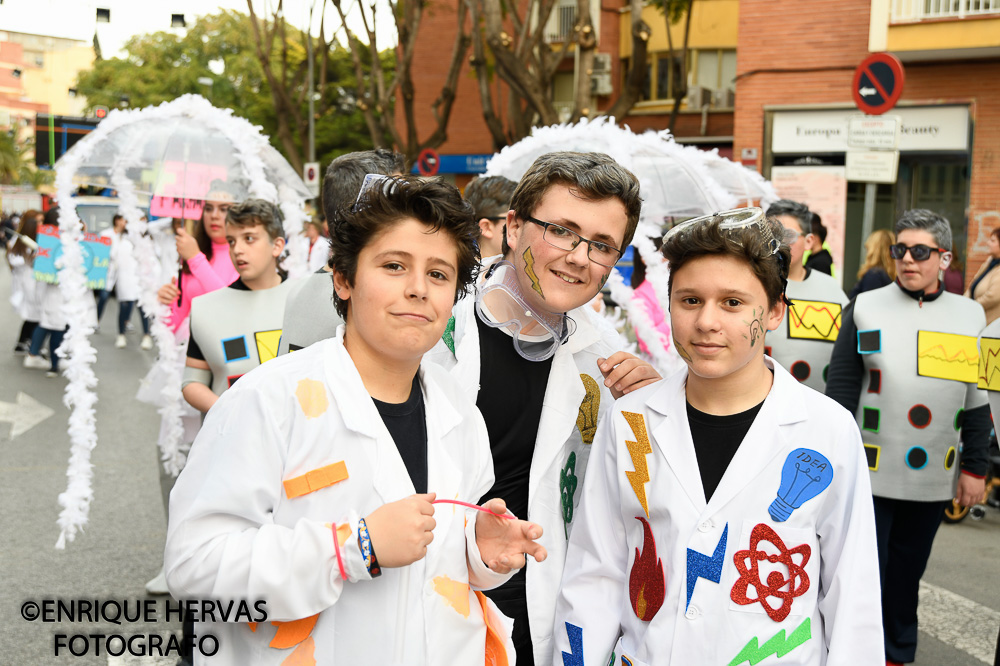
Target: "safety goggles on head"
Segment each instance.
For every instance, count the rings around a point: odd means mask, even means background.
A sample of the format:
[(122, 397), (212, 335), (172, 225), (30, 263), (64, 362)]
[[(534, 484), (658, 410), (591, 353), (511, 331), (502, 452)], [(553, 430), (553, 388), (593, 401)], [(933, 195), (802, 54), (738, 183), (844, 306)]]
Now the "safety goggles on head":
[(907, 246), (902, 243), (897, 243), (889, 247), (890, 253), (893, 259), (902, 260), (908, 251), (914, 261), (920, 262), (928, 260), (934, 251), (943, 255), (949, 251), (942, 248), (936, 247), (932, 247), (922, 244)]
[(541, 311), (530, 304), (522, 297), (514, 266), (509, 261), (499, 261), (490, 268), (476, 298), (476, 310), (480, 320), (488, 326), (502, 329), (512, 337), (515, 348), (519, 355), (530, 361), (543, 361), (554, 355), (559, 346), (565, 342), (576, 329), (576, 323), (565, 314)]
[(603, 242), (595, 241), (584, 238), (577, 233), (565, 227), (552, 223), (542, 221), (528, 215), (522, 215), (523, 219), (543, 227), (543, 239), (551, 245), (561, 250), (572, 251), (582, 242), (586, 243), (588, 247), (588, 258), (593, 262), (612, 269), (623, 254), (618, 248)]
[(673, 237), (690, 231), (698, 225), (706, 224), (720, 218), (719, 229), (723, 231), (756, 227), (772, 255), (779, 251), (781, 244), (781, 240), (776, 238), (765, 218), (763, 209), (757, 207), (750, 207), (746, 208), (735, 209), (699, 217), (683, 222), (672, 228), (666, 233), (663, 239), (664, 244)]

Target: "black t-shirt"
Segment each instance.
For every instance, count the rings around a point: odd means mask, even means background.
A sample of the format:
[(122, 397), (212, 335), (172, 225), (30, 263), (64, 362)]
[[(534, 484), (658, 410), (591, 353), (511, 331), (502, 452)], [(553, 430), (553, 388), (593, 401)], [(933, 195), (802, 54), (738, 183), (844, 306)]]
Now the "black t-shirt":
[(737, 414), (721, 416), (707, 414), (696, 409), (687, 402), (687, 414), (698, 464), (707, 502), (711, 499), (725, 472), (763, 405), (763, 401), (751, 409)]
[(398, 450), (417, 493), (427, 493), (427, 440), (424, 401), (418, 376), (414, 376), (410, 395), (404, 403), (388, 403), (372, 399)]
[(495, 476), (494, 486), (484, 495), (480, 502), (497, 497), (504, 499), (509, 510), (520, 519), (527, 519), (529, 474), (552, 359), (536, 362), (526, 360), (517, 353), (511, 337), (502, 330), (487, 326), (476, 316), (480, 340), (480, 388), (476, 404), (484, 418), (490, 440)]

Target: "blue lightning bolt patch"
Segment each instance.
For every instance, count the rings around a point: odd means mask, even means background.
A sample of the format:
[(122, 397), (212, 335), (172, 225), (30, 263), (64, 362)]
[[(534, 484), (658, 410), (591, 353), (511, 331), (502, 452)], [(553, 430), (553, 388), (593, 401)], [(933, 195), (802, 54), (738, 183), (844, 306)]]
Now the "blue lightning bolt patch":
[(634, 466), (634, 471), (626, 471), (625, 474), (648, 519), (649, 513), (645, 488), (645, 484), (650, 480), (647, 463), (646, 455), (652, 452), (650, 441), (647, 434), (644, 419), (641, 414), (622, 411), (622, 415), (631, 429), (636, 441), (625, 440), (625, 442)]
[(563, 666), (583, 666), (582, 628), (567, 622), (565, 624), (571, 652), (569, 653), (562, 651)]
[(691, 549), (687, 549), (687, 594), (686, 609), (690, 602), (698, 579), (703, 578), (715, 583), (720, 583), (726, 550), (728, 531), (728, 522), (712, 556), (710, 557)]
[(785, 629), (780, 630), (770, 639), (758, 648), (758, 640), (755, 636), (747, 643), (737, 656), (730, 661), (728, 666), (737, 666), (745, 662), (749, 662), (753, 666), (773, 654), (779, 658), (783, 657), (791, 651), (811, 639), (811, 621), (808, 617), (786, 638)]

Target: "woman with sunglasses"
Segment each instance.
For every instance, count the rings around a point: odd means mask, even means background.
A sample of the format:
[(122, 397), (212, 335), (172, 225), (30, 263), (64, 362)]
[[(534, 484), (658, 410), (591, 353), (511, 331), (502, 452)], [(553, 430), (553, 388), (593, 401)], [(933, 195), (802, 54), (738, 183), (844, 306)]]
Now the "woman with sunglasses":
[(991, 323), (1000, 316), (1000, 271), (993, 271), (1000, 263), (1000, 226), (991, 232), (987, 241), (990, 256), (989, 260), (983, 263), (964, 295), (974, 299), (983, 306), (986, 313), (987, 323)]

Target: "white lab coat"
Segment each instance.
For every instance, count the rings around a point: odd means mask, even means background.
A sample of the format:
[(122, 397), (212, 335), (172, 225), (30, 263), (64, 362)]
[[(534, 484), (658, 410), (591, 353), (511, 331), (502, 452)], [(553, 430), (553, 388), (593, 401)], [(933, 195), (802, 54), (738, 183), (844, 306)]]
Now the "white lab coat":
[[(335, 337), (264, 364), (243, 376), (211, 409), (171, 495), (165, 565), (168, 585), (176, 598), (266, 601), (267, 622), (259, 622), (253, 632), (247, 624), (211, 623), (196, 626), (196, 634), (214, 634), (221, 644), (219, 655), (195, 663), (239, 665), (279, 664), (297, 649), (313, 651), (317, 664), (483, 664), (485, 659), (486, 627), (480, 597), (468, 588), (470, 567), (492, 588), (510, 579), (486, 569), (475, 542), (476, 512), (442, 504), (436, 506), (434, 538), (425, 558), (407, 567), (383, 569), (380, 578), (370, 579), (357, 542), (357, 521), (382, 505), (412, 495), (415, 491), (396, 447), (343, 344), (343, 326)], [(428, 488), (440, 497), (475, 502), (493, 483), (492, 465), (483, 418), (444, 371), (424, 365), (419, 373), (426, 403)], [(348, 478), (289, 500), (282, 482), (343, 461)], [(320, 614), (308, 638), (296, 648), (269, 648), (277, 630), (271, 623), (312, 617)], [(330, 526), (346, 525), (351, 531), (341, 549), (348, 580), (341, 580)], [(486, 607), (514, 663), (508, 622), (490, 602)]]
[[(548, 551), (548, 558), (540, 564), (529, 560), (526, 573), (526, 593), (531, 637), (535, 664), (544, 664), (551, 660), (551, 630), (556, 598), (566, 551), (567, 535), (574, 523), (564, 521), (560, 475), (573, 455), (577, 486), (572, 498), (574, 508), (579, 502), (593, 436), (599, 417), (609, 410), (614, 401), (597, 365), (597, 358), (606, 358), (625, 347), (625, 343), (610, 325), (587, 305), (569, 312), (578, 328), (553, 356), (529, 474), (528, 513), (526, 519), (542, 526), (544, 533), (539, 541)], [(425, 356), (425, 360), (441, 364), (449, 369), (474, 402), (477, 398), (480, 386), (480, 349), (474, 297), (470, 294), (455, 305), (454, 354), (442, 340)]]
[(118, 237), (117, 242), (113, 243), (111, 250), (111, 266), (115, 268), (115, 284), (117, 288), (116, 295), (119, 302), (137, 301), (140, 294), (140, 288), (138, 274), (138, 263), (136, 259), (133, 237), (126, 233)]
[[(613, 649), (617, 664), (672, 666), (720, 664), (879, 666), (884, 663), (878, 561), (869, 477), (859, 432), (851, 414), (825, 396), (799, 384), (782, 366), (765, 357), (774, 372), (773, 388), (707, 505), (686, 412), (686, 370), (620, 399), (598, 429), (576, 527), (572, 534), (554, 622), (555, 654), (550, 663), (562, 666), (561, 651), (583, 657), (566, 663), (605, 666)], [(768, 573), (783, 582), (791, 578), (787, 566), (749, 558), (751, 532), (761, 524), (775, 531), (788, 550), (806, 544), (810, 556), (804, 567), (809, 589), (801, 589), (802, 577), (793, 578), (798, 591), (785, 618), (772, 620), (760, 602), (739, 604), (735, 602), (765, 596), (772, 607), (781, 608), (781, 600), (753, 588), (738, 589), (739, 565), (760, 567), (760, 580), (768, 582)], [(780, 521), (770, 516), (770, 507), (783, 487), (783, 468), (799, 448), (825, 455), (834, 473), (828, 486)], [(648, 622), (638, 618), (630, 586), (638, 554), (651, 555), (640, 518), (648, 521), (666, 583), (662, 604)], [(781, 647), (805, 624), (811, 637), (779, 657), (762, 645), (782, 631)], [(759, 543), (757, 553), (779, 554), (775, 540)], [(648, 507), (648, 516), (632, 486), (642, 484)], [(569, 626), (580, 628), (582, 641), (571, 647)], [(642, 415), (637, 434), (623, 414)], [(633, 589), (646, 591), (640, 566)], [(641, 456), (647, 475), (639, 473), (635, 458)], [(717, 556), (718, 574), (705, 561)], [(795, 554), (790, 560), (799, 566), (805, 558)], [(653, 594), (643, 600), (648, 606), (658, 601)], [(645, 437), (651, 442), (647, 455), (642, 452)], [(708, 577), (695, 575), (698, 566)]]

